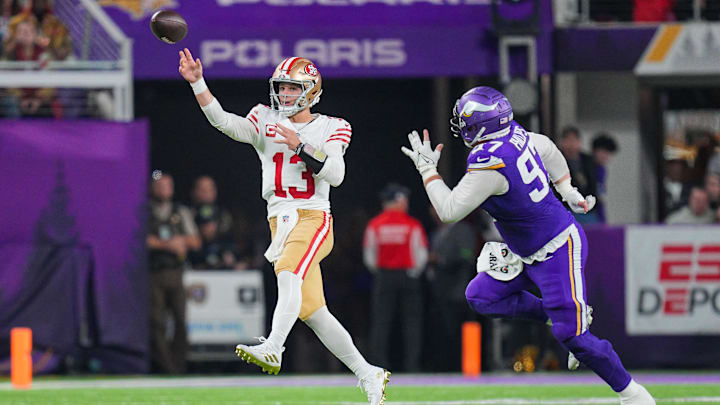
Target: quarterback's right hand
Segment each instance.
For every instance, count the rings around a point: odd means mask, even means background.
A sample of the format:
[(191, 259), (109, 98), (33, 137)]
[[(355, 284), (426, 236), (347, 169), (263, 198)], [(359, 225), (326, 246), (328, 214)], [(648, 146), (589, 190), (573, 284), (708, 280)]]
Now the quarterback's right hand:
[(427, 176), (437, 174), (436, 167), (444, 145), (440, 144), (436, 146), (435, 150), (432, 149), (428, 130), (424, 128), (423, 133), (423, 140), (422, 142), (416, 130), (408, 134), (408, 139), (410, 143), (411, 149), (406, 148), (405, 146), (401, 147), (401, 151), (412, 160), (420, 174), (425, 178)]
[(184, 50), (179, 52), (180, 57), (179, 66), (179, 71), (183, 78), (189, 82), (193, 83), (201, 79), (203, 75), (201, 62), (199, 58), (195, 59), (187, 48), (184, 48)]

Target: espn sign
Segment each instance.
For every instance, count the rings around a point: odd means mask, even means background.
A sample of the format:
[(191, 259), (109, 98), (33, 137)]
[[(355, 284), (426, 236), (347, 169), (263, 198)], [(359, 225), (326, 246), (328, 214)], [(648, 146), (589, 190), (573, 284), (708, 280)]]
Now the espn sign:
[(626, 287), (626, 327), (628, 335), (661, 334), (681, 335), (700, 334), (720, 334), (720, 227), (710, 226), (677, 227), (672, 226), (628, 227), (626, 234), (626, 267), (625, 271)]

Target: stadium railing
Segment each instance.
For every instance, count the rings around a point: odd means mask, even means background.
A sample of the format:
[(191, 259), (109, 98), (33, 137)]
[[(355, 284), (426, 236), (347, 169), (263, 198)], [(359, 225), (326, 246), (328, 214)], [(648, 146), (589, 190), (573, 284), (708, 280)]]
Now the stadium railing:
[[(71, 56), (65, 60), (33, 61), (0, 61), (0, 97), (8, 97), (8, 89), (30, 89), (55, 88), (63, 98), (62, 102), (76, 111), (77, 116), (92, 117), (118, 121), (129, 121), (133, 119), (132, 41), (126, 36), (94, 0), (55, 0), (54, 13), (65, 25), (72, 39), (73, 51)], [(0, 116), (7, 116), (7, 111), (0, 111)], [(41, 115), (53, 115), (49, 113)]]

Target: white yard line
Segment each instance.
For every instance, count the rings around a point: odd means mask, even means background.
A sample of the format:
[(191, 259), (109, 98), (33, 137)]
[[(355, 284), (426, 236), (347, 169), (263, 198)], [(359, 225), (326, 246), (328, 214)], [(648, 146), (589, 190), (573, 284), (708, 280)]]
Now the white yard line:
[[(603, 398), (597, 397), (595, 398), (555, 399), (527, 399), (515, 398), (475, 400), (445, 401), (387, 401), (386, 405), (585, 405), (608, 404), (619, 404), (619, 398)], [(680, 398), (666, 398), (656, 399), (657, 404), (688, 403), (707, 403), (716, 404), (720, 403), (720, 397), (682, 397)], [(366, 402), (343, 402), (339, 404), (336, 403), (324, 402), (321, 404), (352, 405), (366, 405)]]

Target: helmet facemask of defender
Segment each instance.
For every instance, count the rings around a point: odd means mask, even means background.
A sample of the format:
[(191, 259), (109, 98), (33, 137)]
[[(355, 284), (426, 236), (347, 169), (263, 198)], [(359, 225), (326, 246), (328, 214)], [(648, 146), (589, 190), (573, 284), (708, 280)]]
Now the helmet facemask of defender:
[[(292, 57), (286, 59), (277, 66), (273, 75), (270, 81), (270, 94), (271, 108), (286, 117), (290, 117), (319, 102), (322, 91), (322, 80), (318, 70), (310, 60), (298, 57)], [(290, 83), (299, 86), (301, 90), (301, 94), (285, 94), (281, 95), (279, 87), (281, 83)], [(286, 104), (288, 99), (292, 100), (294, 98), (293, 104)]]
[(471, 148), (481, 142), (508, 135), (513, 117), (512, 108), (507, 98), (500, 92), (490, 87), (482, 86), (470, 89), (457, 100), (453, 109), (453, 116), (450, 121), (451, 131), (455, 137), (461, 137), (466, 146)]

